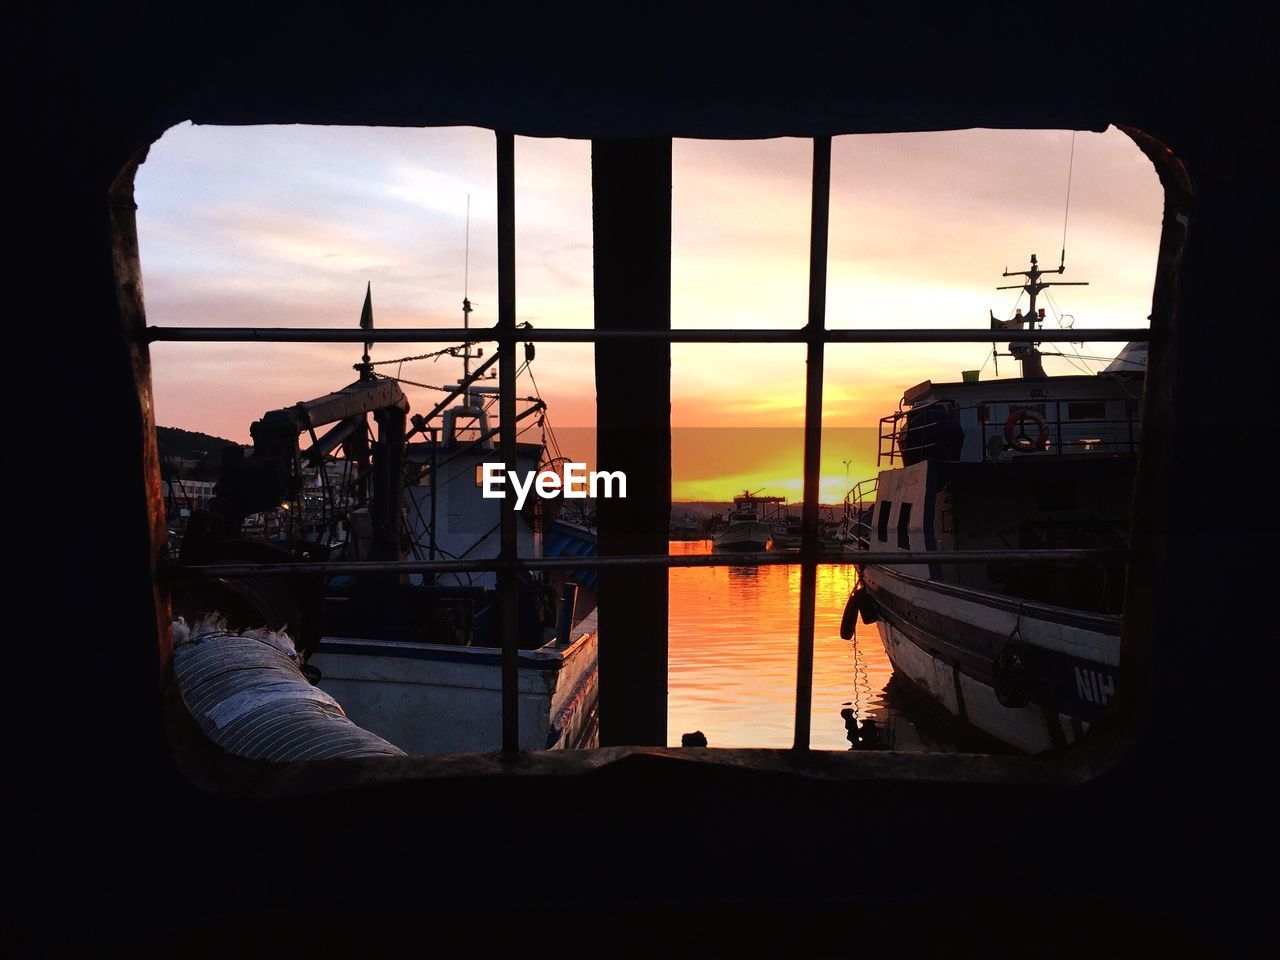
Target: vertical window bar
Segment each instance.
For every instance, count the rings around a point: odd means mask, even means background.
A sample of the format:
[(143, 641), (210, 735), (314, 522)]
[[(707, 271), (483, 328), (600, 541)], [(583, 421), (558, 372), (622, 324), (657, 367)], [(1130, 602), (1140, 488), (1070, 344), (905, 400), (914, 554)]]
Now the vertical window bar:
[(798, 750), (809, 749), (813, 671), (817, 560), (819, 544), (818, 521), (824, 354), (831, 146), (830, 136), (814, 139), (811, 216), (809, 305), (806, 332), (807, 342), (801, 568), (794, 748)]
[[(496, 139), (498, 274), (498, 320), (500, 451), (506, 470), (512, 473), (516, 470), (516, 393), (515, 328), (516, 320), (514, 201), (514, 135), (498, 131)], [(511, 754), (519, 751), (518, 682), (518, 583), (513, 563), (517, 556), (517, 530), (513, 498), (503, 497), (500, 508), (500, 557), (504, 564), (498, 571), (499, 626), (502, 646), (501, 671), (502, 753)]]
[[(671, 239), (672, 141), (668, 139), (594, 139), (591, 147), (593, 279), (593, 313), (596, 333), (634, 335), (671, 332)], [(596, 504), (600, 556), (627, 554), (667, 554), (671, 513), (670, 346), (664, 339), (640, 339), (605, 339), (597, 344), (594, 355), (597, 407), (597, 462), (600, 470), (624, 470), (628, 480), (628, 499), (602, 499)], [(599, 645), (599, 738), (602, 746), (633, 745), (666, 746), (667, 728), (669, 578), (662, 568), (629, 570), (601, 568), (597, 586)]]

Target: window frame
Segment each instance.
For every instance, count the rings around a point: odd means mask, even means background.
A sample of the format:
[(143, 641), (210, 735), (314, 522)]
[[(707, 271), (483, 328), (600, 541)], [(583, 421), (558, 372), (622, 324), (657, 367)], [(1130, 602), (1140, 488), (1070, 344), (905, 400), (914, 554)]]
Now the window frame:
[[(798, 554), (753, 556), (749, 563), (801, 565), (801, 605), (798, 642), (795, 750), (807, 755), (813, 660), (813, 626), (817, 565), (848, 562), (847, 556), (823, 555), (818, 537), (817, 471), (820, 456), (823, 355), (826, 343), (989, 343), (990, 331), (942, 329), (827, 329), (825, 325), (826, 239), (830, 184), (831, 135), (815, 137), (808, 324), (801, 329), (683, 330), (517, 329), (514, 281), (514, 134), (496, 131), (498, 154), (499, 318), (491, 328), (407, 328), (366, 331), (302, 328), (149, 327), (145, 324), (132, 183), (146, 149), (138, 152), (111, 186), (110, 205), (118, 298), (143, 416), (147, 496), (155, 558), (151, 570), (163, 666), (171, 677), (168, 585), (177, 576), (252, 576), (304, 571), (313, 573), (494, 571), (498, 572), (502, 645), (503, 756), (516, 754), (516, 571), (589, 566), (717, 566), (743, 563), (743, 557), (646, 555), (584, 558), (519, 558), (515, 546), (515, 515), (510, 500), (503, 500), (502, 550), (493, 560), (365, 562), (310, 564), (225, 564), (195, 568), (166, 563), (161, 553), (165, 532), (151, 396), (149, 344), (155, 342), (495, 342), (500, 356), (501, 459), (514, 470), (515, 349), (521, 342), (597, 342), (608, 339), (658, 339), (671, 343), (804, 342), (807, 358), (802, 544)], [(1165, 189), (1165, 215), (1153, 292), (1151, 323), (1147, 329), (1103, 329), (1089, 333), (1094, 342), (1147, 341), (1153, 346), (1144, 387), (1146, 395), (1171, 395), (1177, 270), (1185, 244), (1192, 193), (1185, 167), (1168, 147), (1139, 130), (1121, 126), (1154, 164)], [(855, 752), (846, 756), (841, 778), (860, 779), (885, 762), (906, 779), (957, 779), (1015, 782), (1041, 781), (1054, 762), (1032, 757), (874, 757)], [(977, 563), (1098, 558), (1098, 550), (986, 551), (865, 551), (859, 562), (892, 565), (928, 562)], [(1150, 611), (1131, 611), (1127, 598), (1122, 678), (1146, 665), (1133, 659), (1134, 648), (1150, 658)], [(1168, 423), (1144, 432), (1139, 441), (1139, 483), (1150, 483), (1170, 454), (1167, 443)], [(1084, 754), (1100, 762), (1071, 763), (1066, 768), (1082, 778), (1110, 765), (1115, 750), (1090, 750), (1086, 741)], [(1004, 331), (1001, 336), (1012, 341), (1068, 342), (1078, 331)], [(1113, 725), (1136, 740), (1147, 706), (1137, 698), (1129, 698), (1125, 717)], [(757, 768), (796, 769), (776, 755), (786, 751), (752, 751)], [(546, 770), (580, 770), (579, 764), (527, 754), (521, 758)], [(1156, 547), (1137, 541), (1126, 553), (1132, 572)], [(392, 763), (377, 771), (362, 771), (361, 781), (402, 779)], [(287, 794), (314, 777), (294, 775), (277, 791)], [(416, 757), (409, 761), (419, 775), (438, 758)], [(172, 709), (176, 692), (170, 683), (166, 700)]]

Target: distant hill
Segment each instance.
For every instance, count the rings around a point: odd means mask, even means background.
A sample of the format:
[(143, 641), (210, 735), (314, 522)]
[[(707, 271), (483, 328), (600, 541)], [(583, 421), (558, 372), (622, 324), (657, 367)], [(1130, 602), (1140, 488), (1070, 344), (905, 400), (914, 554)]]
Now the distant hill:
[(223, 447), (238, 445), (234, 441), (184, 429), (158, 426), (156, 432), (160, 458), (162, 476), (207, 480), (220, 479)]

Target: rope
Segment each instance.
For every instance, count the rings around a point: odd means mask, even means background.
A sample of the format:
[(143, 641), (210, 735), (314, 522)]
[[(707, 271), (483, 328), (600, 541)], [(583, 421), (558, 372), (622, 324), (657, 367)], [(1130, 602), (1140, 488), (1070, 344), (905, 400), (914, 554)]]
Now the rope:
[(447, 387), (422, 383), (410, 380), (397, 376), (392, 376), (384, 374), (375, 374), (376, 378), (389, 380), (410, 386), (443, 392), (449, 392), (457, 388), (455, 387)]
[(979, 374), (981, 374), (985, 369), (987, 365), (993, 358), (995, 351), (994, 350), (989, 352), (984, 351), (984, 362), (979, 369)]
[(526, 362), (525, 366), (533, 386), (535, 394), (538, 400), (544, 402), (544, 407), (542, 419), (545, 427), (546, 438), (550, 441), (548, 445), (544, 440), (544, 446), (548, 447), (558, 460), (567, 459), (563, 456), (549, 418), (545, 403), (542, 399), (539, 388), (530, 365)]

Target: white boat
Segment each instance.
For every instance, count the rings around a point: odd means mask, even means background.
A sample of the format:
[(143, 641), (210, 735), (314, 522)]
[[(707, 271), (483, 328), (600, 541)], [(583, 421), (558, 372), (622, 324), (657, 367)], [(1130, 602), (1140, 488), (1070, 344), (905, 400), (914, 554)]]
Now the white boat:
[(761, 515), (761, 509), (785, 504), (785, 498), (768, 496), (762, 497), (745, 491), (742, 495), (735, 497), (733, 509), (728, 512), (725, 524), (713, 534), (713, 552), (757, 552), (770, 550), (773, 539), (773, 530)]
[[(368, 633), (348, 616), (337, 631), (323, 637), (308, 662), (320, 672), (319, 686), (337, 699), (354, 722), (410, 753), (493, 751), (501, 747), (501, 651), (497, 628), (496, 575), (490, 571), (410, 577), (419, 592), (422, 623), (407, 630)], [(414, 418), (415, 429), (428, 439), (407, 445), (404, 459), (412, 482), (402, 490), (411, 559), (425, 560), (494, 556), (498, 553), (501, 499), (483, 497), (478, 478), (483, 464), (496, 459), (496, 428), (489, 417), (496, 389), (481, 382), (484, 366), (473, 372), (470, 361), (478, 356), (466, 345), (453, 351), (463, 362), (463, 375), (453, 392), (428, 418)], [(596, 743), (597, 635), (593, 590), (580, 593), (574, 580), (558, 598), (551, 583), (521, 580), (518, 688), (520, 750), (583, 748)], [(594, 552), (594, 534), (585, 528), (551, 522), (531, 497), (517, 526), (518, 555), (539, 558), (551, 526), (569, 556)], [(517, 469), (537, 470), (546, 455), (546, 443), (516, 443)], [(517, 413), (518, 420), (545, 407), (538, 399)], [(471, 310), (464, 300), (464, 321)]]
[[(1013, 344), (1010, 350), (1023, 363), (1021, 379), (918, 384), (905, 392), (900, 410), (881, 421), (881, 472), (851, 491), (849, 515), (855, 518), (857, 549), (893, 552), (997, 549), (1124, 548), (1128, 543), (1129, 509), (1141, 422), (1142, 352), (1131, 346), (1100, 375), (1045, 377), (1039, 351), (1032, 345)], [(855, 615), (876, 626), (898, 681), (951, 721), (1020, 750), (1036, 752), (1073, 742), (1083, 735), (1116, 695), (1125, 568), (1123, 562), (948, 563), (859, 566), (859, 586), (850, 599), (841, 633), (850, 636)], [(992, 327), (1017, 330), (1044, 317), (1035, 308), (1036, 295), (1047, 285), (1033, 255), (1022, 286), (1031, 296), (1031, 312)]]
[(802, 532), (801, 525), (788, 517), (783, 520), (772, 525), (772, 550), (786, 550), (799, 549), (802, 543)]
[[(319, 686), (340, 703), (351, 721), (411, 754), (450, 752), (491, 752), (501, 749), (501, 654), (498, 648), (326, 637), (308, 662), (322, 672)], [(596, 615), (594, 611), (567, 632), (567, 643), (556, 639), (534, 650), (520, 650), (518, 677), (519, 748), (523, 751), (552, 750), (594, 745), (597, 739), (597, 644)]]
[[(395, 378), (381, 375), (365, 353), (358, 381), (332, 394), (268, 413), (251, 428), (255, 444), (250, 456), (230, 458), (209, 509), (188, 526), (181, 549), (188, 562), (213, 563), (234, 559), (422, 561), (485, 559), (498, 556), (502, 499), (482, 497), (481, 464), (496, 460), (498, 428), (489, 421), (495, 389), (482, 382), (493, 360), (471, 369), (479, 353), (466, 344), (437, 351), (463, 360), (463, 375), (428, 415), (408, 417), (408, 401)], [(496, 576), (492, 571), (428, 572), (299, 575), (296, 580), (222, 581), (177, 597), (175, 608), (189, 618), (217, 614), (229, 637), (265, 626), (296, 642), (297, 668), (315, 683), (342, 719), (410, 754), (501, 749), (501, 647)], [(597, 641), (592, 570), (545, 575), (519, 573), (517, 604), (519, 745), (524, 751), (583, 747), (595, 744)], [(551, 555), (586, 556), (595, 551), (595, 533), (585, 526), (558, 523), (535, 496), (516, 519), (518, 556), (543, 557), (544, 532), (553, 531)], [(275, 510), (292, 503), (291, 538), (275, 544), (252, 539), (244, 521), (255, 511)], [(535, 471), (546, 458), (546, 441), (516, 443), (517, 468)], [(325, 468), (323, 487), (303, 496), (303, 464)], [(535, 398), (516, 414), (519, 421), (542, 413), (546, 404)], [(337, 542), (312, 536), (311, 530), (343, 531)], [(371, 413), (378, 426), (377, 440), (369, 442), (367, 421)], [(305, 430), (313, 442), (301, 451), (297, 438)], [(373, 323), (369, 296), (361, 326)]]

